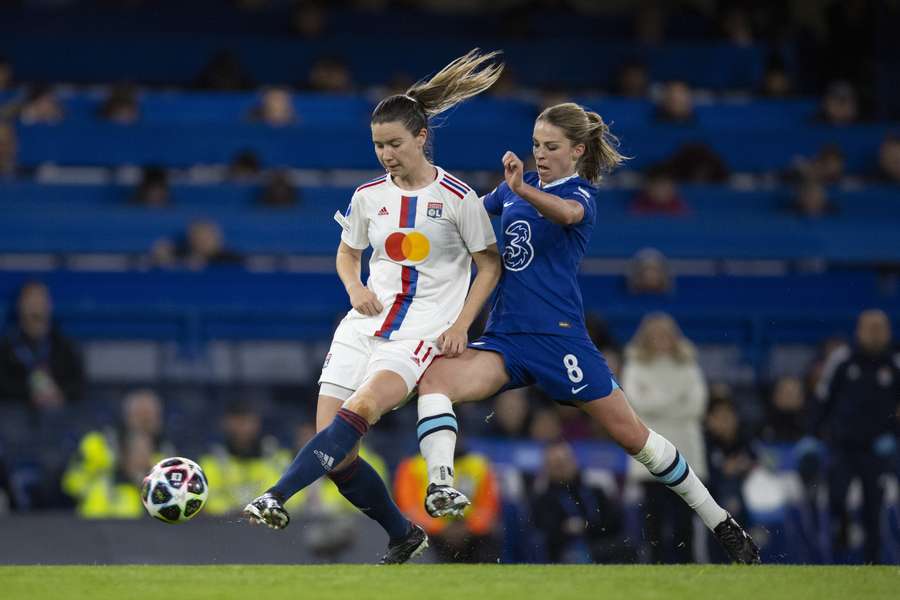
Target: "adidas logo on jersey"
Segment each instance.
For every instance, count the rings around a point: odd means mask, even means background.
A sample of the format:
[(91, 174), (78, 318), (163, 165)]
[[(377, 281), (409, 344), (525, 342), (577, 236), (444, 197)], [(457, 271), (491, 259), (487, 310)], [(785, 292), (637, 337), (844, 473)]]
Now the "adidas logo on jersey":
[(322, 466), (326, 472), (332, 470), (334, 463), (334, 458), (330, 456), (319, 450), (314, 450), (313, 452), (320, 462)]
[(377, 212), (378, 216), (387, 216), (390, 214), (389, 213), (386, 207), (382, 206), (380, 210)]

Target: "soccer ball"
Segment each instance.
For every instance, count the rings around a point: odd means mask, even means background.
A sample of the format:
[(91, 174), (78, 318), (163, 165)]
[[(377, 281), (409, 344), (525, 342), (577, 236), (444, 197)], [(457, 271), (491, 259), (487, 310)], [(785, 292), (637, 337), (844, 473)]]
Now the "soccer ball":
[(205, 504), (208, 496), (208, 483), (205, 475), (199, 465), (193, 461), (180, 457), (171, 457), (160, 461), (144, 479), (141, 488), (141, 499), (150, 516), (169, 524), (176, 524), (185, 522), (198, 514)]

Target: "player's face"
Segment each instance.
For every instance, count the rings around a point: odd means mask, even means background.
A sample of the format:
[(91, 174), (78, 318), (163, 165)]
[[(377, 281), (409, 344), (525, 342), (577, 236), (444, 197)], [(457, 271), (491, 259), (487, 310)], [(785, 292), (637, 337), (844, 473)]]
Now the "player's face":
[(575, 173), (577, 162), (583, 154), (585, 149), (584, 144), (573, 144), (566, 136), (562, 129), (543, 120), (538, 120), (535, 124), (533, 135), (533, 154), (535, 159), (540, 180), (544, 183), (549, 183)]
[(420, 165), (424, 158), (424, 147), (427, 135), (427, 130), (423, 129), (415, 136), (411, 134), (403, 124), (398, 121), (371, 124), (372, 138), (377, 158), (383, 167), (395, 178), (405, 179), (410, 172)]

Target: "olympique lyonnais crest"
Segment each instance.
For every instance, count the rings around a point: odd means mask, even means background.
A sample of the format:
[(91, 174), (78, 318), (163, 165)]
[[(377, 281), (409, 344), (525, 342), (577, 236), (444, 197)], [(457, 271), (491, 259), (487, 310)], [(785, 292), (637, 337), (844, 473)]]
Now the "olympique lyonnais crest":
[(441, 218), (442, 214), (443, 204), (440, 202), (428, 202), (427, 207), (427, 216), (430, 218)]

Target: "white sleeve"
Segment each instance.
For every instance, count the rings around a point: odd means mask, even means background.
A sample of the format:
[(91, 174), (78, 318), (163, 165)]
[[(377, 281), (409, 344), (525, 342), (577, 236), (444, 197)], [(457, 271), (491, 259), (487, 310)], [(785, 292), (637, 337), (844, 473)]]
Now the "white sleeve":
[(363, 198), (359, 193), (354, 193), (347, 211), (344, 216), (349, 226), (349, 230), (345, 227), (341, 235), (341, 240), (350, 247), (359, 250), (364, 250), (369, 246), (368, 229), (368, 221), (365, 214)]
[(457, 228), (469, 253), (484, 251), (489, 245), (496, 243), (496, 237), (488, 214), (483, 204), (479, 198), (473, 191), (469, 191), (458, 205), (457, 218)]

